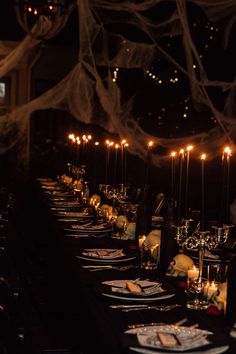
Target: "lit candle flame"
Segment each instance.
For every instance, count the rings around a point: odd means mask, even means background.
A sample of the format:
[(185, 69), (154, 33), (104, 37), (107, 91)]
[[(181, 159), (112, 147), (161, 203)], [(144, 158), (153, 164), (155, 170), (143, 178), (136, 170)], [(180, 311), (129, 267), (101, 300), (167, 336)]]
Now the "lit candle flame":
[(119, 148), (119, 144), (115, 144), (115, 148), (118, 149)]
[(99, 144), (99, 142), (97, 141), (93, 144), (96, 146), (100, 145)]
[(170, 155), (171, 157), (175, 157), (176, 156), (176, 152), (174, 151), (172, 151)]
[(201, 155), (201, 160), (205, 160), (206, 158), (206, 154), (204, 153), (202, 154)]
[(125, 144), (127, 140), (125, 139), (124, 138), (121, 142), (121, 145), (124, 145)]
[(186, 149), (187, 151), (191, 151), (193, 148), (193, 146), (192, 145), (188, 145)]
[(75, 137), (74, 134), (69, 134), (68, 137), (70, 140), (74, 140)]
[(152, 147), (153, 145), (153, 141), (149, 141), (148, 146), (148, 147)]
[(184, 154), (184, 149), (180, 149), (179, 154)]
[(228, 155), (229, 156), (231, 156), (232, 151), (230, 147), (228, 146), (227, 145), (224, 149), (224, 153)]

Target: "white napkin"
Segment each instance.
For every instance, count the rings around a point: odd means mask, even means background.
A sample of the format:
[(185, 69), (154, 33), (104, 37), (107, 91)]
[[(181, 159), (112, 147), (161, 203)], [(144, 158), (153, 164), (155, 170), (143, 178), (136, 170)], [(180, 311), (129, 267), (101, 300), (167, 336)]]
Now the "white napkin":
[[(165, 290), (161, 287), (161, 284), (157, 284), (152, 286), (144, 288), (143, 288), (141, 292), (133, 292), (129, 291), (126, 287), (121, 288), (117, 287), (112, 287), (111, 290), (112, 292), (126, 294), (135, 294), (135, 295), (143, 297), (157, 294), (161, 293)], [(137, 284), (139, 284), (138, 281)]]
[(76, 229), (80, 230), (79, 229), (85, 230), (83, 229), (92, 230), (102, 230), (104, 229), (105, 231), (105, 225), (71, 225), (71, 228)]
[(89, 215), (88, 213), (82, 212), (75, 212), (65, 211), (62, 211), (58, 212), (58, 214), (69, 217), (85, 217)]
[[(156, 334), (157, 332), (162, 333), (171, 333), (175, 334), (178, 339), (180, 344), (176, 345), (177, 346), (171, 348), (171, 351), (175, 351), (178, 352), (187, 350), (191, 350), (197, 348), (202, 347), (210, 343), (207, 336), (213, 333), (208, 331), (188, 327), (180, 326), (177, 327), (172, 325), (159, 325), (161, 326), (143, 327), (137, 331), (137, 338), (140, 345), (144, 347), (148, 347), (158, 349), (163, 349), (170, 350), (170, 348), (163, 346), (160, 342)], [(129, 331), (126, 332), (129, 333)]]
[(87, 250), (87, 252), (83, 252), (82, 254), (90, 257), (94, 257), (104, 259), (113, 259), (118, 258), (126, 255), (123, 253), (123, 249), (117, 249), (113, 250), (109, 249), (89, 249), (91, 250)]

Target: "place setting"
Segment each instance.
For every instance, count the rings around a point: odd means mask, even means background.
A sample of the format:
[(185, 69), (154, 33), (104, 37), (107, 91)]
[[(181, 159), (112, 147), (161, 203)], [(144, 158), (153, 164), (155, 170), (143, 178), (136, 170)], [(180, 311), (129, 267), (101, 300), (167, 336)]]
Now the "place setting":
[(80, 254), (76, 256), (76, 258), (96, 263), (100, 263), (117, 264), (124, 262), (130, 261), (135, 259), (136, 257), (135, 255), (131, 255), (123, 249), (107, 248), (91, 248), (87, 249), (84, 249)]
[(77, 200), (67, 200), (65, 201), (52, 201), (50, 204), (50, 206), (55, 207), (62, 207), (66, 208), (77, 207), (79, 206), (79, 204)]
[(79, 218), (77, 219), (81, 218), (83, 219), (88, 218), (92, 218), (95, 216), (84, 211), (60, 211), (56, 213), (56, 216), (60, 217), (73, 218)]
[(90, 225), (93, 223), (94, 215), (88, 213), (84, 211), (58, 211), (53, 215), (55, 215), (58, 221), (68, 223), (77, 223), (85, 225)]
[(146, 354), (158, 354), (162, 353), (169, 354), (177, 352), (183, 352), (187, 354), (198, 354), (202, 353), (209, 354), (219, 354), (228, 350), (229, 346), (218, 342), (213, 333), (213, 332), (192, 326), (191, 327), (160, 323), (145, 326), (129, 329), (124, 334), (128, 336), (127, 340), (130, 344), (129, 348), (131, 351)]
[[(151, 281), (148, 279), (142, 279), (138, 278), (133, 280), (132, 279), (118, 280), (111, 280), (102, 282), (100, 287), (100, 291), (103, 296), (113, 299), (121, 300), (127, 302), (138, 302), (143, 304), (134, 305), (124, 305), (122, 304), (114, 305), (109, 306), (114, 309), (118, 309), (124, 312), (136, 311), (149, 310), (148, 306), (144, 305), (146, 303), (154, 302), (171, 298), (175, 296), (175, 292), (172, 286), (168, 284), (157, 282), (159, 281)], [(178, 306), (177, 304), (173, 308)], [(168, 309), (171, 310), (171, 308)]]
[(64, 228), (65, 231), (67, 231), (75, 233), (98, 234), (105, 234), (110, 233), (112, 232), (112, 228), (106, 224), (93, 224), (89, 223), (87, 224), (75, 224), (69, 225), (69, 226)]

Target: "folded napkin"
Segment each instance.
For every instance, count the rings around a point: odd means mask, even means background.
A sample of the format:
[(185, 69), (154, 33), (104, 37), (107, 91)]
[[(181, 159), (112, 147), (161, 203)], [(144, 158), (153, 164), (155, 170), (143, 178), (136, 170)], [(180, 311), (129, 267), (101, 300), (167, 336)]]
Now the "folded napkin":
[(125, 287), (121, 288), (117, 287), (112, 287), (111, 290), (112, 292), (124, 294), (135, 294), (135, 295), (143, 297), (153, 295), (159, 294), (165, 291), (161, 286), (162, 285), (158, 283), (150, 287), (142, 288), (140, 292), (135, 292), (131, 291)]
[(71, 225), (72, 230), (73, 229), (82, 230), (102, 230), (104, 229), (105, 231), (106, 227), (105, 225)]
[(70, 211), (59, 211), (58, 214), (62, 216), (73, 217), (87, 217), (89, 214), (85, 212), (76, 212), (72, 211), (74, 212)]
[(105, 259), (113, 259), (118, 258), (126, 255), (123, 253), (123, 249), (112, 250), (106, 249), (95, 249), (93, 250), (87, 250), (87, 252), (83, 252), (82, 254), (90, 257), (93, 257)]
[(53, 201), (53, 205), (58, 206), (77, 206), (80, 204), (76, 201), (77, 202), (73, 201), (72, 202), (66, 201)]
[[(149, 326), (141, 328), (137, 331), (137, 338), (139, 343), (141, 347), (147, 347), (155, 349), (164, 349), (173, 351), (177, 352), (196, 349), (210, 344), (210, 340), (206, 336), (214, 334), (211, 332), (199, 329), (195, 329), (188, 327), (181, 326), (177, 327), (172, 325), (160, 325), (158, 326)], [(156, 334), (158, 333), (163, 336), (173, 335), (177, 342), (170, 347), (170, 346), (161, 342), (160, 337)], [(132, 330), (126, 332), (130, 333), (136, 333)]]

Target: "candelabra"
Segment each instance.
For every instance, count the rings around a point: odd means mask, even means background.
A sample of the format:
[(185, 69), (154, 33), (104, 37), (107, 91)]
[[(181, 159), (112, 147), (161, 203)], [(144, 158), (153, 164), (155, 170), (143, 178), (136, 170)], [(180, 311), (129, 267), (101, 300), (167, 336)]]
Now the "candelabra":
[(101, 186), (100, 184), (100, 189), (108, 199), (112, 199), (113, 201), (113, 205), (115, 205), (115, 202), (118, 201), (119, 203), (123, 203), (127, 198), (127, 195), (128, 187), (124, 187), (126, 186), (123, 184), (120, 185), (120, 190), (119, 188), (115, 188), (111, 186), (106, 184), (102, 184)]
[(84, 176), (86, 172), (86, 165), (83, 165), (77, 166), (70, 163), (68, 163), (67, 166), (69, 173), (70, 174), (76, 177), (77, 178), (81, 177), (79, 176)]
[(230, 233), (230, 229), (234, 226), (232, 225), (224, 225), (221, 227), (213, 226), (214, 234), (209, 231), (201, 231), (199, 223), (193, 232), (190, 232), (192, 220), (183, 220), (183, 224), (181, 226), (177, 226), (176, 237), (177, 243), (181, 246), (183, 251), (184, 246), (188, 250), (198, 249), (199, 259), (199, 274), (197, 279), (195, 283), (191, 285), (191, 295), (195, 294), (194, 295), (194, 299), (188, 307), (195, 309), (203, 309), (207, 307), (208, 303), (199, 296), (204, 292), (203, 287), (204, 282), (203, 279), (203, 267), (205, 250), (207, 249), (210, 251), (223, 244), (227, 241)]
[(204, 252), (206, 248), (210, 251), (210, 250), (214, 249), (218, 246), (224, 244), (228, 239), (230, 233), (230, 229), (234, 226), (232, 225), (224, 225), (221, 227), (213, 226), (214, 233), (212, 235), (210, 231), (199, 231), (200, 224), (198, 223), (195, 229), (192, 233), (190, 231), (192, 219), (189, 220), (183, 220), (183, 225), (177, 226), (176, 237), (177, 242), (182, 248), (186, 247), (186, 249), (190, 250), (198, 248), (199, 252), (199, 261), (200, 273), (199, 277), (203, 276), (202, 275), (202, 269)]

